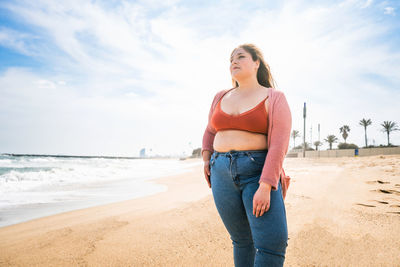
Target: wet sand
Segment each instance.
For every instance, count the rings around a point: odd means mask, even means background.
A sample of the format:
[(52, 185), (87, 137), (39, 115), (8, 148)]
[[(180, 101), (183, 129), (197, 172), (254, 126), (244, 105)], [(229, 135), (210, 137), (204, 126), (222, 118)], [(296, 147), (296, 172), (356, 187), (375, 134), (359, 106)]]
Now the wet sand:
[[(221, 266), (233, 266), (232, 243), (214, 205), (211, 191), (203, 178), (202, 167), (198, 165), (190, 173), (158, 179), (159, 183), (167, 185), (170, 190), (152, 196), (50, 216), (15, 225), (0, 228), (0, 266)], [(285, 266), (400, 266), (400, 155), (382, 156), (330, 158), (286, 158), (284, 165), (286, 173), (293, 178), (285, 201), (288, 222), (289, 238)]]

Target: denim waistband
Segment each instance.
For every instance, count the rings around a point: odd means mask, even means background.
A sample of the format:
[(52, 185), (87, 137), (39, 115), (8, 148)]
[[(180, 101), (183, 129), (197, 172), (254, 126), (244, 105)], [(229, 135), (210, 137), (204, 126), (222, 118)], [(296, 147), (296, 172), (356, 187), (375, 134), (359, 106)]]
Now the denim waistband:
[(267, 154), (268, 150), (266, 149), (264, 150), (231, 150), (227, 152), (219, 152), (215, 150), (214, 151), (213, 153), (217, 156), (222, 156), (243, 155), (247, 155), (248, 153), (255, 154)]

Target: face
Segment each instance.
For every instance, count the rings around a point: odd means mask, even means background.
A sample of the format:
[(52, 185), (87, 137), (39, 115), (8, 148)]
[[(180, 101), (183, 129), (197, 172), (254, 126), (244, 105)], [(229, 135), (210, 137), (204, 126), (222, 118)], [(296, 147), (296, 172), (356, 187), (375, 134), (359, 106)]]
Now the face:
[(236, 80), (236, 81), (240, 81), (242, 79), (250, 77), (253, 75), (257, 76), (257, 72), (259, 65), (259, 61), (253, 61), (251, 54), (242, 48), (236, 48), (232, 54), (231, 59), (230, 70), (232, 78)]

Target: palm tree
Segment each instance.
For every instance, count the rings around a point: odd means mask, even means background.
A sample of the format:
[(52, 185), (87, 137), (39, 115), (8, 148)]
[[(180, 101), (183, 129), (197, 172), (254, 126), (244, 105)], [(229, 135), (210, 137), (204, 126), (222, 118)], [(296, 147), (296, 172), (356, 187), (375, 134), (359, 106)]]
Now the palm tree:
[(338, 141), (338, 138), (334, 135), (328, 135), (326, 139), (323, 140), (329, 143), (330, 151), (332, 148), (332, 144)]
[(349, 133), (350, 129), (348, 125), (343, 125), (345, 126), (340, 127), (340, 133), (342, 133), (342, 138), (343, 136), (345, 142), (346, 144), (346, 140), (348, 136), (348, 131)]
[(363, 118), (364, 119), (360, 120), (359, 124), (364, 127), (365, 133), (365, 147), (368, 147), (367, 140), (367, 134), (366, 129), (367, 131), (367, 126), (371, 125), (372, 123), (371, 119), (369, 119), (367, 120)]
[(294, 141), (294, 145), (293, 148), (295, 148), (295, 139), (298, 137), (300, 137), (299, 131), (295, 130), (293, 130), (292, 133), (292, 135), (291, 135)]
[(387, 133), (388, 145), (389, 147), (390, 141), (389, 143), (389, 138), (390, 132), (395, 131), (396, 131), (400, 130), (397, 126), (396, 122), (389, 121), (385, 121), (380, 125), (383, 127), (382, 132), (386, 132)]
[(317, 151), (318, 149), (318, 147), (322, 145), (322, 142), (318, 141), (316, 141), (315, 140), (314, 145), (316, 148)]

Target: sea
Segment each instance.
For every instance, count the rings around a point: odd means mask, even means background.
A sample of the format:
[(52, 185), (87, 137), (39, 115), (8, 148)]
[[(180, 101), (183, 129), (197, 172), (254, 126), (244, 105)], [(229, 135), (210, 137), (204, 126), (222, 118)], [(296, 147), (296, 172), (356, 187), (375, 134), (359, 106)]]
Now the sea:
[(202, 163), (198, 161), (188, 161), (176, 159), (160, 158), (122, 158), (100, 157), (36, 156), (18, 156), (7, 154), (0, 154), (0, 227), (6, 226), (58, 213), (142, 197), (162, 192), (168, 189), (166, 185), (155, 183), (154, 179), (187, 172), (194, 166)]

